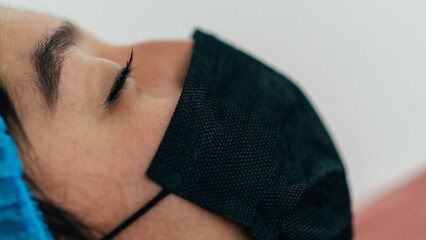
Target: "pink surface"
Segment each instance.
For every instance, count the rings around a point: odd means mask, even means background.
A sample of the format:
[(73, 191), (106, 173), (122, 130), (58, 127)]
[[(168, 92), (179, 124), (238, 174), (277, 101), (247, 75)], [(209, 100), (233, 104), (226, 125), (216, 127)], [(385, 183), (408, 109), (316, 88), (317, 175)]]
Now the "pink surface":
[(358, 212), (354, 214), (354, 240), (368, 240), (370, 239), (379, 240), (383, 239), (388, 240), (426, 240), (426, 170), (423, 170), (420, 174), (407, 183), (399, 187), (375, 201)]

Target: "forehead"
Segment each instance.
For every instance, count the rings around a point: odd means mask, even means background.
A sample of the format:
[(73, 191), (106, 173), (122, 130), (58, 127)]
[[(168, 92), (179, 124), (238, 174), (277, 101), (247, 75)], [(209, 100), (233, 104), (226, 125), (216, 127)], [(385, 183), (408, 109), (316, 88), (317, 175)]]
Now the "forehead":
[(35, 67), (31, 59), (39, 41), (49, 35), (63, 20), (59, 18), (44, 14), (27, 11), (8, 8), (0, 6), (0, 83), (7, 91), (14, 104), (18, 114), (22, 116), (28, 114), (19, 114), (19, 112), (26, 110), (21, 108), (21, 106), (30, 104), (34, 108), (34, 101), (41, 101), (41, 95), (37, 93), (36, 76)]
[(28, 48), (31, 44), (33, 42), (49, 32), (53, 28), (57, 26), (62, 20), (62, 19), (49, 15), (27, 11), (15, 9), (0, 7), (0, 31), (1, 35), (0, 39), (1, 47), (15, 47), (18, 45)]
[(0, 6), (0, 75), (10, 75), (17, 76), (14, 74), (26, 72), (31, 63), (31, 56), (36, 47), (39, 40), (46, 36), (56, 27), (61, 23), (61, 19), (48, 15), (27, 11), (8, 8)]

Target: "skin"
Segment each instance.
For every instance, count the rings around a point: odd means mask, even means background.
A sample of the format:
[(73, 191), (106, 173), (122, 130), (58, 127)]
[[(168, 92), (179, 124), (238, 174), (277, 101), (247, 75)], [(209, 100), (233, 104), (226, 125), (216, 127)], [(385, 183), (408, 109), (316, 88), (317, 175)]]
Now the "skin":
[[(77, 216), (94, 229), (107, 233), (154, 197), (162, 188), (144, 174), (157, 150), (175, 109), (184, 83), (192, 52), (193, 40), (148, 41), (127, 46), (114, 46), (96, 39), (82, 29), (76, 45), (67, 51), (61, 71), (57, 104), (54, 110), (49, 109), (36, 83), (37, 75), (31, 57), (38, 42), (62, 24), (63, 19), (32, 12), (0, 7), (0, 78), (11, 98), (32, 147), (19, 150), (24, 169), (53, 201)], [(170, 194), (119, 235), (118, 239), (254, 239), (243, 232), (241, 225), (229, 219), (205, 209), (173, 194)], [(108, 94), (117, 74), (129, 58), (132, 47), (134, 51), (133, 71), (116, 103), (110, 108), (101, 107), (102, 102)], [(15, 136), (15, 141), (21, 141), (19, 136)], [(21, 152), (30, 152), (29, 157)]]

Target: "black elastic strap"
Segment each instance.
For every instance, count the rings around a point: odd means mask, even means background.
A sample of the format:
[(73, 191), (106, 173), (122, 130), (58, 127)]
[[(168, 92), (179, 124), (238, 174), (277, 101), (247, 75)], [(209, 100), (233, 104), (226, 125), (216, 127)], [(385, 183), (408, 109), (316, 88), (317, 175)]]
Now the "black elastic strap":
[(145, 205), (135, 213), (119, 225), (113, 230), (109, 233), (104, 236), (101, 240), (109, 240), (113, 238), (120, 233), (120, 232), (131, 224), (143, 214), (146, 212), (170, 192), (164, 188), (163, 189), (163, 190), (152, 199)]

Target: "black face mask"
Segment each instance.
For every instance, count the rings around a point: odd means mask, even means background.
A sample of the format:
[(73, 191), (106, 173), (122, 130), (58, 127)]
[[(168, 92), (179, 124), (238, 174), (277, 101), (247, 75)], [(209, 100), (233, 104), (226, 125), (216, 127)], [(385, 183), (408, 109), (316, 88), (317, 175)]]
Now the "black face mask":
[(193, 34), (194, 42), (192, 57), (182, 92), (173, 116), (160, 145), (146, 173), (148, 177), (163, 187), (162, 191), (149, 203), (104, 238), (109, 240), (117, 234), (170, 192), (204, 208), (229, 218), (244, 225), (247, 232), (259, 240), (290, 239), (351, 239), (352, 235), (350, 199), (343, 165), (327, 132), (311, 105), (301, 91), (284, 76), (256, 59), (211, 35), (196, 29)]

